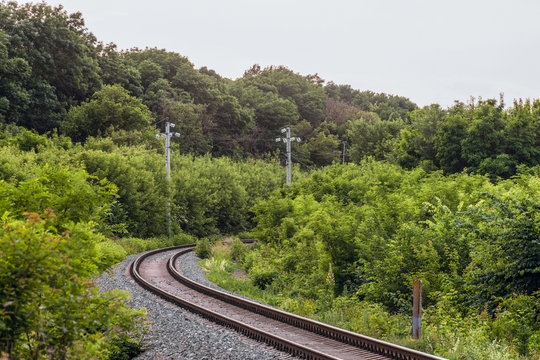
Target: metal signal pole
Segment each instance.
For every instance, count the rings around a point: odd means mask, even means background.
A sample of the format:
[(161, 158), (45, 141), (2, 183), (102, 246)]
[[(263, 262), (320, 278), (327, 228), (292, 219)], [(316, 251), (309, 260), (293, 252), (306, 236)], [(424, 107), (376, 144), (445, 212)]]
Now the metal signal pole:
[[(160, 133), (156, 135), (156, 138), (159, 138), (160, 136), (165, 137), (166, 141), (165, 155), (166, 165), (166, 169), (169, 191), (170, 189), (170, 182), (171, 178), (170, 173), (170, 138), (173, 136), (179, 137), (181, 134), (176, 132), (172, 133), (170, 132), (170, 128), (176, 127), (174, 123), (166, 122), (166, 128), (165, 133)], [(167, 204), (167, 217), (168, 237), (171, 238), (171, 231), (170, 220), (171, 216), (170, 203), (170, 190), (169, 192), (169, 196)]]
[(286, 180), (288, 185), (290, 186), (292, 180), (291, 169), (291, 162), (292, 164), (291, 155), (291, 142), (294, 141), (300, 142), (302, 140), (298, 137), (291, 137), (290, 128), (291, 127), (287, 127), (287, 128), (280, 129), (282, 133), (286, 133), (286, 138), (276, 138), (275, 141), (278, 142), (282, 141), (286, 143), (287, 159), (287, 176)]

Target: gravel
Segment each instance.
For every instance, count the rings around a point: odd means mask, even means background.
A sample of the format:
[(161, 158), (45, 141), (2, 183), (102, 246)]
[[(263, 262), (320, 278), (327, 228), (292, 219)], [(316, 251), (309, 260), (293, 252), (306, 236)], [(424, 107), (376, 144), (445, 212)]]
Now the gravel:
[(174, 266), (180, 271), (180, 273), (189, 279), (214, 289), (246, 299), (251, 301), (269, 306), (269, 305), (251, 298), (238, 294), (231, 292), (220, 287), (206, 278), (205, 279), (204, 271), (201, 267), (197, 265), (201, 259), (196, 256), (192, 251), (186, 254), (179, 257)]
[[(148, 312), (148, 319), (151, 325), (151, 329), (144, 340), (145, 351), (134, 359), (138, 360), (161, 359), (255, 359), (259, 360), (276, 359), (290, 359), (290, 356), (271, 347), (243, 336), (232, 330), (218, 325), (172, 304), (144, 290), (131, 279), (128, 272), (128, 265), (139, 255), (132, 255), (95, 280), (96, 284), (104, 291), (119, 289), (128, 290), (132, 295), (129, 305), (134, 308), (146, 308)], [(204, 272), (197, 264), (199, 259), (193, 255), (182, 256), (181, 264), (182, 273), (194, 280), (213, 287), (218, 287), (204, 277)]]

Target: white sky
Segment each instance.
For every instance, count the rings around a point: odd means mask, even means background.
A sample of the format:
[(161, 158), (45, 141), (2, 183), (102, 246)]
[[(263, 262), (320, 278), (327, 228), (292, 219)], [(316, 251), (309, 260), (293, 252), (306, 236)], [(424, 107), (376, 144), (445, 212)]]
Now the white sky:
[(327, 0), (275, 0), (271, 1), (243, 0), (157, 0), (149, 1), (131, 0), (45, 0), (52, 5), (62, 4), (69, 12), (82, 11), (88, 28), (100, 41), (116, 43), (120, 49), (154, 47), (163, 48), (185, 55), (197, 68), (205, 66), (230, 79), (241, 77), (253, 64), (268, 65), (283, 65), (303, 75), (318, 73), (323, 79), (355, 88), (404, 96), (421, 106), (439, 102), (443, 107), (451, 106), (456, 99), (467, 103), (470, 97), (497, 98), (503, 91), (507, 105), (515, 98), (540, 98), (540, 1), (534, 0)]

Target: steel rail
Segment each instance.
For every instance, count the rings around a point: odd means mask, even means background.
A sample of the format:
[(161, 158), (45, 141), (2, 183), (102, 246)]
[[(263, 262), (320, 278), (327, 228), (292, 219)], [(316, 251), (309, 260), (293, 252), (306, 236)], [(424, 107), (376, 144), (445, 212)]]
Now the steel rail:
[(174, 265), (179, 257), (193, 250), (194, 245), (182, 245), (148, 252), (136, 259), (132, 264), (130, 270), (132, 277), (141, 285), (148, 290), (155, 293), (165, 299), (199, 314), (217, 323), (228, 326), (245, 335), (273, 346), (280, 350), (309, 359), (337, 359), (304, 346), (262, 331), (252, 327), (179, 298), (156, 287), (145, 280), (139, 273), (139, 268), (144, 259), (155, 254), (176, 249), (180, 251), (170, 258), (167, 265), (169, 274), (183, 284), (199, 292), (255, 313), (323, 336), (367, 351), (393, 359), (404, 360), (444, 360), (443, 358), (414, 350), (335, 327), (280, 310), (216, 290), (192, 281), (181, 274)]
[(218, 324), (229, 327), (244, 335), (267, 344), (281, 351), (310, 360), (339, 360), (341, 359), (314, 350), (297, 343), (284, 339), (280, 337), (260, 330), (246, 324), (241, 323), (231, 318), (204, 308), (194, 303), (187, 301), (176, 296), (153, 285), (144, 279), (139, 272), (140, 265), (146, 258), (161, 252), (191, 247), (188, 252), (193, 250), (193, 245), (183, 245), (181, 246), (171, 247), (163, 249), (159, 249), (148, 252), (144, 254), (132, 262), (130, 269), (131, 276), (144, 288), (168, 301), (198, 314)]
[(179, 252), (169, 259), (168, 266), (169, 273), (177, 280), (197, 291), (253, 312), (312, 332), (320, 335), (394, 359), (405, 360), (444, 360), (443, 358), (411, 349), (339, 328), (310, 319), (280, 310), (223, 292), (206, 286), (191, 280), (181, 274), (174, 265), (177, 258), (193, 250), (190, 249)]

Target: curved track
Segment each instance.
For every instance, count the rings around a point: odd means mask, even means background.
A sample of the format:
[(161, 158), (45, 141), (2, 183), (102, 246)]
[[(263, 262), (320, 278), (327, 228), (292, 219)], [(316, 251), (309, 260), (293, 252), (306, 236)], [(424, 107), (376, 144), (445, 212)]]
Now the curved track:
[(431, 360), (441, 360), (441, 358), (340, 329), (231, 295), (201, 285), (183, 276), (175, 266), (176, 258), (194, 249), (194, 245), (184, 245), (175, 247), (151, 251), (142, 255), (131, 264), (130, 271), (132, 276), (140, 285), (165, 299), (218, 323), (233, 328), (245, 335), (267, 343), (285, 352), (308, 359), (364, 359), (377, 360), (382, 359)]

